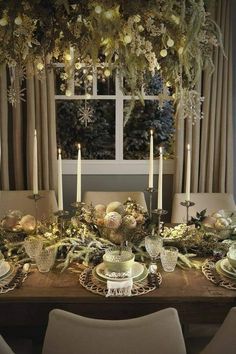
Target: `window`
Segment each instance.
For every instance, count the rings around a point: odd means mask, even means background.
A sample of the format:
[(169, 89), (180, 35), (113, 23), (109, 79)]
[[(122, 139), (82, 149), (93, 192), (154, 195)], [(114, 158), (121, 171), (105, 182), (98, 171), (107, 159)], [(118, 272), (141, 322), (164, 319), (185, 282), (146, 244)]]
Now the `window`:
[[(72, 174), (76, 172), (77, 143), (81, 143), (82, 147), (83, 169), (84, 174), (148, 174), (149, 138), (149, 130), (154, 127), (154, 156), (158, 156), (158, 147), (160, 143), (165, 146), (166, 158), (173, 157), (173, 140), (174, 132), (173, 109), (168, 88), (163, 89), (161, 81), (158, 75), (154, 76), (143, 90), (144, 96), (144, 106), (138, 99), (133, 102), (124, 80), (124, 93), (120, 90), (119, 79), (113, 76), (103, 68), (97, 68), (96, 73), (81, 66), (74, 74), (74, 81), (69, 83), (60, 64), (56, 69), (56, 91), (57, 133), (58, 145), (62, 148), (63, 158), (63, 173)], [(173, 164), (172, 159), (165, 160), (164, 173), (173, 173)], [(133, 108), (127, 123), (125, 120), (132, 104)], [(155, 99), (159, 94), (159, 100)]]

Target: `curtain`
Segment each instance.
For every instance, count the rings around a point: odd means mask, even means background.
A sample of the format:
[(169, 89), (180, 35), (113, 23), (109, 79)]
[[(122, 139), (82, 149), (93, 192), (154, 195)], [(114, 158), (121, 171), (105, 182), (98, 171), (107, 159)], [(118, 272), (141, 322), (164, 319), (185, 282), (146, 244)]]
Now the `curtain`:
[[(13, 105), (7, 102), (7, 91), (9, 88), (9, 73), (5, 65), (2, 65), (0, 69), (0, 126), (1, 130), (0, 135), (0, 156), (1, 160), (0, 181), (0, 189), (5, 190), (22, 190), (27, 189), (32, 190), (33, 180), (33, 142), (34, 130), (37, 129), (38, 145), (38, 165), (39, 189), (47, 190), (51, 189), (56, 190), (57, 179), (56, 174), (57, 169), (56, 158), (56, 127), (53, 70), (49, 68), (45, 70), (45, 75), (39, 79), (37, 75), (33, 75), (34, 68), (30, 63), (26, 69), (26, 79), (21, 87), (18, 80), (13, 83), (17, 93), (17, 102)], [(22, 89), (24, 95), (20, 101), (19, 97)]]
[(185, 191), (186, 171), (186, 146), (188, 142), (192, 145), (191, 179), (191, 192), (210, 192), (233, 193), (233, 127), (232, 104), (232, 61), (231, 10), (231, 0), (218, 0), (215, 9), (215, 17), (216, 23), (220, 26), (222, 33), (225, 55), (220, 48), (215, 49), (212, 57), (215, 67), (215, 69), (212, 75), (206, 70), (199, 81), (198, 90), (205, 99), (202, 106), (202, 111), (205, 117), (201, 120), (199, 120), (194, 124), (190, 119), (184, 120), (181, 117), (181, 106), (176, 113), (176, 149), (174, 183), (174, 193), (180, 193)]

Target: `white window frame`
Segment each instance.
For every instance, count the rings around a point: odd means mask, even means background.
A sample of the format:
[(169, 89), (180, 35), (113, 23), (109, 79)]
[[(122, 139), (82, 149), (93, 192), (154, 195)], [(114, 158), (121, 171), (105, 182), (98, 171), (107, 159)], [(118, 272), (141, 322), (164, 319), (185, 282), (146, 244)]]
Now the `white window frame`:
[[(93, 82), (93, 93), (89, 99), (84, 95), (74, 95), (69, 96), (61, 95), (55, 95), (55, 105), (57, 100), (97, 100), (95, 99), (104, 100), (115, 100), (115, 160), (82, 160), (82, 173), (85, 175), (147, 175), (149, 170), (149, 160), (123, 160), (123, 104), (124, 100), (131, 99), (132, 96), (124, 95), (120, 88), (119, 79), (116, 77), (115, 88), (115, 95), (97, 95), (97, 80), (95, 72)], [(77, 164), (76, 159), (71, 160), (67, 159), (62, 161), (62, 172), (66, 175), (76, 175), (76, 166)], [(173, 158), (168, 160), (164, 160), (163, 169), (164, 174), (174, 174), (174, 162)], [(159, 160), (154, 160), (154, 174), (158, 173), (158, 168)], [(145, 100), (155, 100), (156, 96), (143, 95)]]

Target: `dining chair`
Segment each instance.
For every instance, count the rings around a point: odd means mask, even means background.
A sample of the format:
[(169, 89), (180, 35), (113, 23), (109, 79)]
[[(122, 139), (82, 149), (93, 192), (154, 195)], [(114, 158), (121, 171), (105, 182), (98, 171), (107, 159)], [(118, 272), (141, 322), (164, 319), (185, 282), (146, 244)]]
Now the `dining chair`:
[(0, 336), (0, 353), (3, 354), (14, 354), (14, 353), (8, 345), (1, 335)]
[[(35, 216), (35, 204), (34, 200), (28, 197), (33, 195), (31, 190), (23, 190), (7, 191), (3, 190), (5, 191), (0, 191), (0, 220), (11, 210), (19, 210), (26, 214), (30, 214)], [(41, 198), (37, 202), (37, 214), (38, 218), (47, 217), (51, 216), (55, 212), (58, 210), (57, 202), (56, 200), (55, 191), (51, 190), (43, 190), (39, 192)]]
[(147, 206), (144, 194), (143, 192), (135, 191), (130, 191), (132, 192), (126, 191), (86, 191), (84, 194), (83, 200), (86, 204), (90, 204), (92, 203), (93, 205), (102, 204), (106, 205), (114, 201), (118, 201), (122, 203), (124, 203), (129, 197), (143, 207), (145, 211), (147, 210)]
[(201, 353), (202, 354), (223, 354), (221, 353), (230, 354), (235, 354), (236, 352), (236, 307), (232, 307), (225, 319), (223, 323), (218, 330), (213, 338), (210, 342), (204, 349)]
[(42, 354), (50, 354), (54, 353), (61, 354), (137, 354), (186, 354), (185, 344), (179, 319), (176, 309), (168, 308), (145, 316), (132, 319), (122, 320), (104, 320), (88, 318), (57, 309), (51, 311), (49, 315), (49, 320), (44, 341)]
[[(196, 216), (196, 213), (201, 211), (207, 208), (207, 215), (210, 215), (215, 212), (223, 209), (225, 210), (232, 211), (236, 210), (234, 199), (232, 194), (224, 193), (191, 193), (191, 201), (195, 203), (195, 205), (189, 208), (189, 217)], [(181, 223), (186, 222), (186, 211), (185, 207), (180, 204), (180, 203), (185, 201), (185, 193), (175, 193), (172, 204), (172, 212), (171, 223)]]

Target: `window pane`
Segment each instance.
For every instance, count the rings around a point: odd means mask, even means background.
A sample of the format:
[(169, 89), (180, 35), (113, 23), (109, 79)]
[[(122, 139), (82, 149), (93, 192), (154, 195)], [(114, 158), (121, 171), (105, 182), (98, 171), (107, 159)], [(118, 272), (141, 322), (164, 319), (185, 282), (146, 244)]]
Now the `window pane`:
[[(123, 149), (124, 159), (145, 159), (149, 158), (150, 129), (154, 129), (154, 156), (158, 157), (158, 148), (161, 144), (165, 149), (165, 154), (168, 158), (173, 156), (173, 139), (174, 127), (173, 108), (171, 102), (164, 102), (162, 110), (160, 109), (158, 101), (150, 100), (145, 100), (145, 105), (143, 106), (141, 102), (137, 101), (129, 119), (124, 128), (124, 147)], [(125, 101), (124, 104), (126, 108), (130, 101)]]
[(115, 95), (115, 73), (108, 77), (105, 76), (104, 73), (106, 74), (106, 68), (105, 70), (102, 68), (98, 68), (97, 71), (97, 94), (100, 95)]
[(115, 100), (71, 100), (67, 101), (56, 101), (57, 117), (57, 143), (62, 149), (62, 155), (64, 159), (77, 159), (77, 143), (81, 143), (82, 147), (82, 157), (85, 159), (115, 159)]

